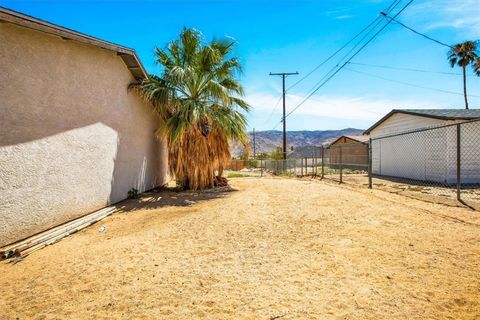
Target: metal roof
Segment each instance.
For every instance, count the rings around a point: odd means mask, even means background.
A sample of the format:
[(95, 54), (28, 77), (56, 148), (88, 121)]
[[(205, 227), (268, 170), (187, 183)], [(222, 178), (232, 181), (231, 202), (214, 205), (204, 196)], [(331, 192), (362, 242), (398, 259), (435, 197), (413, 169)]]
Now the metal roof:
[(368, 134), (374, 129), (389, 118), (394, 114), (398, 113), (407, 114), (429, 118), (444, 120), (471, 120), (480, 118), (480, 109), (394, 109), (386, 115), (365, 131), (364, 134)]
[(12, 10), (0, 6), (0, 22), (5, 22), (10, 23), (27, 28), (58, 36), (65, 40), (71, 40), (98, 47), (115, 52), (120, 56), (131, 73), (137, 80), (147, 78), (147, 74), (134, 49), (122, 46), (93, 37), (73, 30), (50, 23)]

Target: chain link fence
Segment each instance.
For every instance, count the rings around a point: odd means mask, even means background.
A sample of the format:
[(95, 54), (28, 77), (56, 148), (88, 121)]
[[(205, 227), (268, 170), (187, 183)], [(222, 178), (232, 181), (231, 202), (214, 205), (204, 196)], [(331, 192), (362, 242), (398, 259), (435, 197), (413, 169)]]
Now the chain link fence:
[(463, 122), (375, 137), (366, 142), (335, 143), (327, 147), (320, 147), (309, 157), (281, 160), (267, 159), (245, 160), (232, 160), (226, 169), (232, 177), (236, 174), (240, 176), (293, 176), (300, 177), (309, 176), (367, 188), (379, 189), (427, 201), (455, 205), (461, 203), (474, 209), (480, 209), (480, 120)]
[(480, 120), (465, 122), (427, 128), (378, 137), (371, 139), (371, 166), (372, 188), (379, 188), (414, 197), (436, 202), (462, 203), (477, 209), (480, 203)]

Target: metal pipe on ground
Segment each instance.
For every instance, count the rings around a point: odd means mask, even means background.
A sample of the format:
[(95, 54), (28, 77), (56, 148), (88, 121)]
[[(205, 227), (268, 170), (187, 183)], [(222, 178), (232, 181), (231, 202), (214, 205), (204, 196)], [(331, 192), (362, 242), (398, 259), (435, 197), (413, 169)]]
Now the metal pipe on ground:
[(41, 248), (48, 245), (53, 241), (57, 241), (102, 219), (110, 215), (118, 209), (114, 206), (104, 208), (83, 217), (78, 218), (65, 224), (56, 227), (15, 243), (0, 249), (0, 254), (2, 258), (9, 258), (15, 256), (24, 256), (32, 251), (31, 248)]

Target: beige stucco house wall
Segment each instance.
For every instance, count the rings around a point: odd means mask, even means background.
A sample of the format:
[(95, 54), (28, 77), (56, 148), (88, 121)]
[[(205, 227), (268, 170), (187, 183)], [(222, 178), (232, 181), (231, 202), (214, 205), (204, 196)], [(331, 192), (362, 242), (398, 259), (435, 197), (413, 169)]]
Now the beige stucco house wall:
[(123, 60), (116, 52), (10, 23), (0, 22), (0, 246), (7, 244), (63, 223), (124, 199), (131, 188), (144, 191), (165, 183), (167, 175), (166, 146), (154, 138), (154, 131), (159, 127), (159, 122), (151, 107), (142, 101), (136, 93), (127, 89), (134, 78)]

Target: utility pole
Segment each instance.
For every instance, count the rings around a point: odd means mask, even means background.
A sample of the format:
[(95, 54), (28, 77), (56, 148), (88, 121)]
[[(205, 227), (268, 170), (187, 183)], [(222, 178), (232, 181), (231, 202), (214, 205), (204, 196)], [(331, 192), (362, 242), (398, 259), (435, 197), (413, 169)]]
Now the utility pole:
[(255, 132), (255, 128), (253, 128), (253, 159), (257, 158), (256, 157), (256, 145)]
[(285, 97), (286, 93), (285, 88), (285, 80), (286, 76), (293, 75), (298, 75), (298, 72), (290, 73), (271, 73), (270, 71), (270, 76), (281, 76), (282, 78), (282, 85), (283, 91), (282, 89), (283, 99), (283, 115), (282, 119), (283, 123), (283, 159), (286, 160), (287, 151), (286, 150), (286, 110)]

